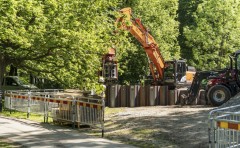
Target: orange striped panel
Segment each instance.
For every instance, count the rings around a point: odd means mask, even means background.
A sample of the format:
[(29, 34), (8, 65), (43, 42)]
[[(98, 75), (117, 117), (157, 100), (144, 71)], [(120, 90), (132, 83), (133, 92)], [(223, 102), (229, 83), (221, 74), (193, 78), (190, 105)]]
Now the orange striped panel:
[(63, 104), (68, 104), (70, 102), (66, 101), (63, 101)]
[(28, 99), (28, 96), (15, 95), (12, 95), (13, 98), (20, 99)]
[(77, 105), (80, 106), (94, 108), (98, 108), (96, 109), (101, 110), (102, 108), (102, 106), (101, 105), (91, 104), (80, 102), (78, 102)]
[(60, 103), (60, 100), (55, 100), (56, 103)]
[(217, 122), (217, 126), (221, 128), (229, 129), (240, 130), (240, 124), (235, 123), (223, 122)]

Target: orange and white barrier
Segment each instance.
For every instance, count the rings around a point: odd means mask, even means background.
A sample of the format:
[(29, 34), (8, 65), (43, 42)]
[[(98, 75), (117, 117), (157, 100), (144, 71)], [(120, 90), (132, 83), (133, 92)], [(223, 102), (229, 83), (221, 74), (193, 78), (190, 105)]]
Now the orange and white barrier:
[(231, 148), (240, 147), (240, 105), (235, 105), (237, 106), (232, 106), (224, 108), (220, 108), (213, 110), (209, 113), (209, 130), (208, 128), (209, 134), (208, 133), (209, 138), (209, 148), (223, 148)]
[(97, 99), (90, 97), (81, 97), (83, 96), (76, 97), (72, 96), (66, 97), (60, 97), (56, 92), (38, 91), (40, 92), (34, 91), (35, 92), (27, 91), (6, 91), (5, 96), (5, 108), (12, 110), (16, 110), (29, 113), (27, 115), (29, 118), (30, 113), (35, 113), (40, 114), (44, 116), (44, 122), (48, 122), (48, 118), (52, 118), (53, 122), (64, 123), (71, 123), (75, 128), (75, 125), (80, 125), (82, 124), (100, 128), (102, 129), (102, 135), (104, 131), (104, 112), (105, 104), (104, 99)]

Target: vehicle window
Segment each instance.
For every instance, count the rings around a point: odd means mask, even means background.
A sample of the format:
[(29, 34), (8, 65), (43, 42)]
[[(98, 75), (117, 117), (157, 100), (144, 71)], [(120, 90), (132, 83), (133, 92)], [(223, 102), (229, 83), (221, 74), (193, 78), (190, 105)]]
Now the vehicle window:
[(6, 81), (5, 85), (12, 86), (16, 86), (18, 84), (11, 78), (7, 78), (5, 79)]
[(186, 65), (182, 63), (178, 63), (177, 68), (177, 72), (180, 73), (184, 73), (186, 70)]
[(170, 66), (169, 64), (169, 66), (165, 68), (164, 72), (165, 76), (173, 76), (174, 72), (174, 68), (172, 62)]
[(174, 66), (173, 63), (169, 63), (171, 64), (169, 66), (165, 68), (164, 73), (164, 81), (166, 82), (170, 82), (171, 83), (175, 82), (174, 70)]

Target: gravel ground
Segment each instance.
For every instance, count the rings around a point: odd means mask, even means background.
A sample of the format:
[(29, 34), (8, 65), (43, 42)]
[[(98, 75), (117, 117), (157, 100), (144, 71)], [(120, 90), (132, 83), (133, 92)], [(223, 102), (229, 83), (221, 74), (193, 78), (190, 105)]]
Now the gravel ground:
[(111, 139), (120, 141), (140, 147), (163, 147), (196, 148), (208, 147), (208, 115), (209, 111), (213, 109), (213, 107), (199, 106), (154, 106), (150, 107), (124, 108), (112, 109), (107, 107), (106, 112), (113, 110), (119, 110), (117, 111), (106, 115), (105, 122), (106, 120), (105, 129), (105, 137)]
[(240, 93), (239, 93), (225, 103), (223, 105), (219, 106), (219, 108), (230, 107), (231, 106), (240, 105)]
[[(117, 140), (140, 147), (160, 147), (158, 148), (166, 147), (170, 148), (174, 147), (179, 148), (204, 148), (208, 147), (208, 115), (211, 110), (216, 108), (220, 108), (231, 107), (224, 111), (236, 112), (236, 111), (240, 112), (240, 93), (235, 96), (222, 105), (218, 107), (206, 106), (201, 106), (197, 105), (193, 106), (157, 106), (147, 107), (125, 108), (119, 108), (114, 112), (106, 115), (106, 125), (105, 123), (106, 130), (106, 134), (105, 134), (107, 138)], [(112, 108), (107, 108), (106, 110), (111, 112)]]

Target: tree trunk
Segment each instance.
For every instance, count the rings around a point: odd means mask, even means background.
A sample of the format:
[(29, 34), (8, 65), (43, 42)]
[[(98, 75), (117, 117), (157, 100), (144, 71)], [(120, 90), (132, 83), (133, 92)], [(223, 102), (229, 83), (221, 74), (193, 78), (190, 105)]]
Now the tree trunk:
[(2, 89), (1, 85), (2, 87), (2, 81), (4, 77), (4, 75), (6, 71), (6, 61), (4, 57), (5, 56), (0, 55), (0, 89)]
[(7, 64), (6, 60), (3, 55), (0, 54), (0, 89), (1, 93), (0, 100), (0, 112), (2, 112), (2, 108), (3, 104), (2, 106), (2, 100), (4, 93), (4, 91), (2, 85), (3, 80), (5, 72), (6, 72), (6, 66), (7, 66), (6, 62)]

